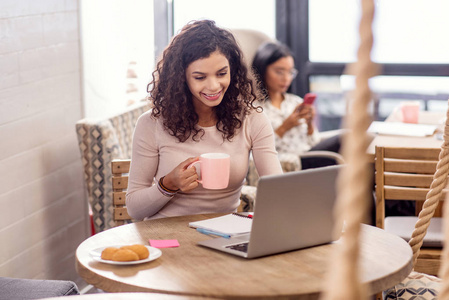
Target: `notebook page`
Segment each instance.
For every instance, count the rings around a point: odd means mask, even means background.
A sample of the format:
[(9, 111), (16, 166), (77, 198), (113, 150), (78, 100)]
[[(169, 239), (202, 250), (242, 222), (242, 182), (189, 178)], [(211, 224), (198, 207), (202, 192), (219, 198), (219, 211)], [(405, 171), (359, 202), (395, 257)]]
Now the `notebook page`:
[(369, 128), (368, 132), (383, 134), (389, 135), (410, 136), (422, 137), (426, 136), (430, 136), (434, 133), (437, 128), (437, 125), (419, 124), (414, 124), (398, 122), (384, 122), (374, 121)]
[(253, 219), (233, 214), (229, 214), (223, 216), (195, 222), (190, 222), (188, 226), (195, 228), (201, 228), (224, 234), (233, 235), (248, 233), (251, 231), (252, 221)]

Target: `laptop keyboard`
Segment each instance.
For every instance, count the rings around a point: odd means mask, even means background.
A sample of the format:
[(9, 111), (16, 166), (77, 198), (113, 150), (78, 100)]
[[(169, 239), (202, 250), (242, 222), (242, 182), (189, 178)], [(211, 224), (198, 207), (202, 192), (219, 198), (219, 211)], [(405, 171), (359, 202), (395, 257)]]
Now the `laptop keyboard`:
[(224, 248), (228, 248), (239, 251), (246, 253), (247, 253), (248, 247), (248, 242), (243, 242), (245, 243), (236, 244), (227, 246)]

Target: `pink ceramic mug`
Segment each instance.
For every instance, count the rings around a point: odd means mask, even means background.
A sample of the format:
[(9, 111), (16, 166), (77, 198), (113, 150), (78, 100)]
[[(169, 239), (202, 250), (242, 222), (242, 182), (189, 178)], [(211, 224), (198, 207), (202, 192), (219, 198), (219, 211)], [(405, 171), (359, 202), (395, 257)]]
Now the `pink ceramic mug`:
[(401, 102), (400, 107), (401, 118), (402, 122), (407, 123), (418, 123), (419, 116), (420, 104), (418, 101), (403, 101), (405, 102)]
[(204, 188), (209, 189), (223, 189), (227, 187), (229, 183), (230, 169), (230, 155), (223, 153), (207, 153), (200, 155), (199, 160), (189, 165), (191, 167), (198, 163), (200, 164), (201, 178), (198, 182), (201, 183)]

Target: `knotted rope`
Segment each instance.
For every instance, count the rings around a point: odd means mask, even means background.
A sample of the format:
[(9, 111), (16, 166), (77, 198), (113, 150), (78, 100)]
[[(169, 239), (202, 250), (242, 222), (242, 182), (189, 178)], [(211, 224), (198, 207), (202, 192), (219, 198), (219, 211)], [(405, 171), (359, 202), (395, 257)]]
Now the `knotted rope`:
[(339, 191), (335, 211), (337, 222), (345, 223), (345, 231), (340, 243), (336, 248), (331, 265), (328, 283), (328, 289), (324, 294), (325, 299), (332, 299), (359, 300), (367, 298), (366, 293), (360, 282), (359, 269), (359, 246), (360, 224), (365, 221), (369, 206), (370, 182), (371, 174), (368, 167), (369, 159), (366, 152), (369, 144), (366, 132), (372, 119), (368, 112), (369, 104), (371, 100), (371, 92), (367, 81), (375, 72), (375, 66), (369, 58), (373, 43), (372, 24), (374, 16), (374, 5), (373, 0), (362, 0), (362, 15), (359, 27), (360, 43), (358, 51), (358, 60), (355, 66), (356, 78), (356, 87), (354, 93), (354, 97), (345, 121), (350, 130), (343, 143), (342, 152), (347, 165), (339, 177), (338, 186)]
[(430, 224), (430, 221), (434, 214), (436, 207), (437, 207), (447, 181), (449, 173), (449, 109), (448, 107), (444, 129), (444, 141), (439, 155), (439, 159), (430, 189), (426, 196), (426, 199), (420, 212), (411, 238), (408, 244), (412, 247), (413, 253), (413, 265), (415, 265), (422, 245), (424, 237)]
[[(440, 300), (449, 300), (449, 246), (446, 241), (449, 241), (449, 192), (446, 196), (443, 208), (444, 208), (443, 213), (443, 222), (444, 244), (442, 258), (443, 258), (439, 273), (440, 278), (442, 278), (442, 283), (440, 292), (439, 297)], [(449, 140), (447, 136), (448, 126), (448, 121), (447, 121), (449, 113), (449, 105), (448, 108), (447, 117), (444, 132), (444, 145), (445, 147), (448, 140)]]

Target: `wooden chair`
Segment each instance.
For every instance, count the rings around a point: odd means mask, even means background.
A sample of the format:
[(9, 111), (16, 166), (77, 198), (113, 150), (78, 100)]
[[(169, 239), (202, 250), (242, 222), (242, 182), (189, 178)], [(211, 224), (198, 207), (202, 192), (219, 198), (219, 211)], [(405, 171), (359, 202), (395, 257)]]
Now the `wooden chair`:
[[(375, 165), (376, 171), (375, 179), (376, 181), (376, 226), (398, 235), (402, 237), (408, 241), (414, 229), (414, 226), (418, 218), (413, 216), (403, 217), (389, 217), (385, 218), (385, 201), (392, 200), (410, 200), (417, 201), (416, 210), (417, 216), (421, 209), (432, 182), (433, 178), (439, 158), (440, 149), (394, 148), (396, 147), (376, 147)], [(415, 271), (434, 275), (438, 275), (441, 259), (441, 252), (443, 236), (442, 227), (441, 209), (441, 202), (431, 222), (426, 235), (415, 267)], [(439, 200), (444, 200), (444, 194)]]
[(117, 227), (126, 223), (132, 222), (132, 219), (128, 213), (126, 206), (126, 192), (128, 185), (128, 175), (130, 167), (130, 159), (116, 159), (111, 161), (112, 178), (113, 200), (113, 219)]

